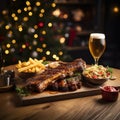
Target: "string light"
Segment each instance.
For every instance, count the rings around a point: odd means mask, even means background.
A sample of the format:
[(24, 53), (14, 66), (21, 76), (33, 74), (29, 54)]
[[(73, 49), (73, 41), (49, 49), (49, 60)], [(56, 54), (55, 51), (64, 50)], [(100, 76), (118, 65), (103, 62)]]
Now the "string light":
[(29, 11), (33, 8), (30, 6), (27, 8), (28, 10)]
[(37, 48), (36, 51), (42, 53), (43, 51), (43, 49), (41, 48)]
[(59, 55), (62, 56), (63, 54), (62, 50), (61, 52), (60, 50)]
[(5, 50), (5, 54), (9, 54), (9, 50)]
[(17, 12), (18, 13), (20, 14), (22, 12), (21, 9), (18, 9)]
[(29, 12), (28, 15), (31, 16), (34, 14), (31, 12)]
[(46, 55), (50, 55), (50, 51), (46, 51)]
[(37, 29), (39, 27), (36, 25), (35, 24), (34, 29)]
[(19, 25), (18, 28), (19, 31), (21, 32), (23, 30), (22, 25)]
[(14, 21), (18, 21), (18, 17), (16, 15), (14, 18)]
[(40, 12), (43, 13), (46, 11), (43, 9), (41, 9)]
[(40, 6), (42, 4), (40, 2), (36, 2), (36, 6)]
[(56, 57), (55, 60), (59, 60), (59, 57)]
[(9, 48), (12, 46), (9, 44), (7, 44), (6, 47)]
[(26, 5), (29, 6), (32, 4), (28, 1), (26, 1)]
[(53, 11), (53, 15), (57, 17), (59, 17), (59, 16), (61, 13), (60, 9), (55, 9), (57, 10)]
[(34, 38), (38, 38), (38, 34), (34, 34)]
[(5, 15), (9, 12), (7, 10), (3, 10), (2, 13), (4, 15)]
[(11, 26), (7, 25), (5, 27), (6, 30), (10, 29), (10, 27)]
[(15, 44), (16, 42), (15, 38), (14, 40), (13, 38), (12, 43)]
[(40, 12), (39, 17), (43, 17), (43, 14), (41, 13)]
[(27, 11), (27, 7), (25, 7), (24, 9), (25, 13)]
[(43, 29), (42, 34), (45, 35), (46, 33), (45, 29), (44, 31)]
[(65, 43), (65, 38), (63, 37), (60, 38), (60, 42), (61, 44)]
[(14, 14), (13, 12), (11, 16), (14, 18), (16, 16), (15, 12)]
[(23, 20), (24, 22), (25, 20), (25, 22), (29, 20), (29, 18), (28, 17), (24, 17)]
[(22, 48), (25, 49), (26, 47), (25, 43), (24, 45), (23, 43)]
[(52, 7), (56, 7), (56, 4), (54, 3), (51, 4)]
[(46, 48), (47, 45), (46, 44), (42, 44), (42, 47), (45, 48)]
[(52, 27), (52, 23), (48, 23), (48, 27)]
[(118, 13), (119, 11), (119, 7), (117, 6), (116, 5), (113, 9), (114, 14), (115, 13)]

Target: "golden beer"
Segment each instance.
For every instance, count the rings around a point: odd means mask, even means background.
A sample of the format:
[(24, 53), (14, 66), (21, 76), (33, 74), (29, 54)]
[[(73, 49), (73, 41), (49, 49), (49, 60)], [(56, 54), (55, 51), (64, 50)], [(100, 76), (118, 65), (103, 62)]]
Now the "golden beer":
[(101, 33), (92, 33), (90, 34), (89, 43), (89, 49), (91, 54), (95, 60), (95, 64), (99, 64), (97, 63), (99, 59), (103, 53), (106, 47), (105, 35)]

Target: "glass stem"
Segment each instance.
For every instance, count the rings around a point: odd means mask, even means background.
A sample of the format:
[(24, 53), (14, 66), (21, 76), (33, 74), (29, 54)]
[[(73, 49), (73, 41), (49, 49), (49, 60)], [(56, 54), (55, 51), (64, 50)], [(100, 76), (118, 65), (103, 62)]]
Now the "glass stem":
[(99, 58), (95, 58), (95, 64), (98, 65)]

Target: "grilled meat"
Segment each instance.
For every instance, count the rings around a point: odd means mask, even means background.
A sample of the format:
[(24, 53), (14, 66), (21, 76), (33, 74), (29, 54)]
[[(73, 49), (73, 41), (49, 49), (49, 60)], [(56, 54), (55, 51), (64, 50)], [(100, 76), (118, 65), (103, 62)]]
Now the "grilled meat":
[(64, 79), (55, 81), (55, 82), (50, 84), (47, 89), (49, 90), (56, 91), (63, 91), (61, 92), (68, 91), (74, 91), (78, 89), (80, 89), (81, 85), (82, 85), (81, 80), (81, 74), (79, 74), (75, 76), (74, 75), (70, 77), (68, 77)]
[(48, 67), (43, 73), (39, 74), (38, 75), (33, 77), (26, 80), (26, 84), (29, 90), (30, 89), (31, 91), (40, 92), (44, 91), (48, 86), (50, 84), (53, 82), (55, 82), (57, 80), (63, 79), (68, 76), (70, 76), (72, 72), (79, 71), (83, 71), (83, 70), (86, 66), (86, 64), (84, 60), (80, 59), (77, 59), (72, 62), (62, 62), (58, 63), (61, 64), (55, 68), (52, 68)]

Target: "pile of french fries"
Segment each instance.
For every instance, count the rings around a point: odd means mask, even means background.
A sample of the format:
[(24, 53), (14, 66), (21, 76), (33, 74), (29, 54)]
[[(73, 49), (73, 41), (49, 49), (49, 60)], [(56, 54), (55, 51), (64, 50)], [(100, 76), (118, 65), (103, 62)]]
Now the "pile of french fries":
[(22, 72), (31, 73), (36, 73), (41, 72), (45, 70), (45, 66), (42, 62), (44, 61), (42, 60), (41, 60), (29, 58), (30, 59), (26, 62), (24, 62), (18, 61), (18, 64), (16, 66), (18, 70), (18, 72)]

